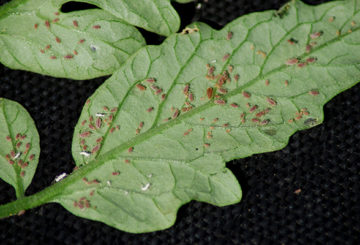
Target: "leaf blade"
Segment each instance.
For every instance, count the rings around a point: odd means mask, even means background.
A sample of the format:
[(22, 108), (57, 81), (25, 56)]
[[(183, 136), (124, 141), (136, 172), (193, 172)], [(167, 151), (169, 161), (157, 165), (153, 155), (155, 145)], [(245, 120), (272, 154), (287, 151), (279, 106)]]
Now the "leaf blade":
[[(280, 12), (270, 11), (243, 16), (218, 32), (201, 23), (195, 23), (189, 35), (172, 35), (160, 47), (149, 46), (142, 49), (96, 91), (85, 106), (74, 134), (73, 145), (73, 156), (78, 167), (95, 164), (87, 174), (93, 174), (94, 178), (102, 172), (95, 169), (114, 159), (120, 159), (115, 166), (124, 166), (126, 160), (136, 163), (143, 159), (166, 163), (173, 161), (192, 163), (198, 159), (209, 158), (223, 162), (264, 152), (274, 151), (285, 147), (292, 133), (315, 126), (323, 121), (323, 105), (338, 93), (351, 87), (359, 81), (360, 73), (359, 51), (356, 46), (360, 29), (352, 24), (360, 21), (359, 11), (353, 8), (359, 0), (343, 2), (333, 2), (315, 7), (310, 7), (298, 1), (293, 1)], [(203, 181), (189, 185), (191, 174), (181, 174), (187, 188), (185, 193), (177, 192), (181, 200), (187, 200), (186, 195), (195, 187), (210, 193)], [(105, 215), (95, 218), (123, 230), (127, 221), (112, 224)], [(230, 186), (237, 186), (228, 176), (221, 180), (223, 184), (230, 180)], [(337, 23), (327, 20), (336, 14)], [(93, 215), (87, 215), (85, 210), (81, 216), (94, 219)], [(221, 205), (223, 196), (217, 195), (220, 200), (216, 205)], [(155, 231), (160, 228), (155, 224), (150, 224)], [(125, 228), (131, 232), (140, 232), (135, 229)], [(239, 188), (235, 197), (241, 197)], [(163, 229), (171, 223), (162, 223)], [(196, 200), (210, 201), (204, 197)], [(211, 161), (205, 161), (207, 169)], [(102, 124), (95, 123), (100, 117)], [(88, 150), (89, 155), (80, 154)], [(343, 30), (339, 36), (336, 30)], [(68, 207), (71, 212), (80, 213)]]
[(6, 182), (14, 187), (18, 198), (23, 196), (26, 189), (30, 184), (35, 173), (38, 162), (40, 151), (39, 140), (39, 136), (35, 126), (34, 122), (29, 114), (20, 104), (6, 99), (0, 98), (0, 122), (2, 130), (0, 132), (1, 141), (0, 142), (0, 177)]
[(0, 56), (0, 61), (10, 68), (27, 70), (47, 75), (77, 79), (87, 79), (111, 74), (115, 70), (133, 53), (145, 44), (144, 39), (136, 28), (131, 26), (102, 10), (90, 10), (68, 13), (59, 13), (60, 1), (39, 1), (34, 0), (23, 2), (14, 8), (10, 8), (0, 19), (0, 41), (4, 49)]

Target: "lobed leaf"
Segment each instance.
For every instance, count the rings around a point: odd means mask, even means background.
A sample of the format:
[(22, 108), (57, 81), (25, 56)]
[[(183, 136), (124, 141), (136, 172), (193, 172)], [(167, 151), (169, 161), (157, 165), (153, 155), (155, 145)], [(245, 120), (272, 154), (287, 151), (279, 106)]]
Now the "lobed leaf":
[(53, 199), (74, 214), (102, 222), (129, 232), (144, 232), (167, 228), (174, 222), (177, 208), (192, 199), (220, 205), (226, 205), (240, 201), (241, 191), (234, 177), (225, 166), (225, 162), (259, 153), (278, 150), (286, 146), (291, 135), (297, 131), (313, 127), (323, 121), (323, 105), (338, 93), (356, 84), (360, 77), (360, 51), (359, 46), (360, 0), (348, 0), (311, 7), (299, 1), (292, 1), (279, 11), (255, 13), (239, 18), (218, 32), (203, 23), (197, 23), (184, 34), (171, 35), (161, 46), (147, 46), (136, 53), (94, 93), (85, 105), (74, 133), (72, 151), (77, 167), (82, 167), (81, 172), (83, 179), (67, 185), (64, 194)]
[(0, 178), (14, 187), (18, 198), (23, 196), (26, 189), (30, 184), (35, 172), (38, 162), (40, 150), (39, 141), (39, 136), (33, 120), (27, 111), (18, 103), (6, 99), (0, 98)]
[(47, 75), (76, 79), (87, 79), (112, 74), (132, 54), (145, 44), (143, 37), (137, 29), (102, 10), (97, 9), (67, 13), (61, 13), (60, 9), (65, 0), (29, 0), (21, 1), (17, 0), (4, 5), (0, 9), (0, 46), (2, 50), (0, 54), (0, 62), (11, 68), (31, 71)]

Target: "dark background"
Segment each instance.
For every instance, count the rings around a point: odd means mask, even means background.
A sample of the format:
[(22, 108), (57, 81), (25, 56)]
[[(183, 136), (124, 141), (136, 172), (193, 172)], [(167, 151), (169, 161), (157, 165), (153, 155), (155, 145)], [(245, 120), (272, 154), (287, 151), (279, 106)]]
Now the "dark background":
[[(76, 217), (57, 204), (50, 204), (28, 211), (23, 216), (8, 218), (0, 221), (0, 244), (191, 244), (360, 244), (360, 183), (360, 94), (360, 84), (337, 96), (325, 106), (325, 123), (306, 131), (299, 132), (292, 136), (288, 146), (280, 151), (258, 155), (245, 159), (233, 161), (227, 164), (238, 178), (244, 191), (243, 200), (238, 204), (222, 208), (215, 207), (204, 203), (192, 202), (180, 209), (177, 221), (173, 227), (164, 231), (136, 235), (123, 232), (100, 223)], [(66, 79), (57, 79), (28, 72), (11, 70), (0, 65), (0, 96), (19, 102), (28, 110), (34, 119), (40, 134), (42, 151), (38, 168), (32, 183), (26, 193), (30, 195), (50, 185), (56, 176), (63, 172), (71, 172), (74, 165), (71, 153), (71, 143), (73, 130), (85, 101), (107, 77), (85, 81), (74, 81)], [(195, 4), (177, 5), (183, 20), (183, 24), (200, 19), (217, 28), (244, 14), (256, 11), (280, 8), (286, 1), (210, 0), (195, 11)], [(12, 188), (0, 179), (0, 205), (15, 199), (15, 194)], [(162, 39), (152, 35), (146, 35), (151, 43), (159, 43)], [(67, 10), (79, 7), (72, 5), (66, 5)], [(300, 188), (302, 192), (297, 196), (294, 191)], [(314, 4), (326, 1), (305, 1)], [(9, 0), (0, 0), (1, 5)]]

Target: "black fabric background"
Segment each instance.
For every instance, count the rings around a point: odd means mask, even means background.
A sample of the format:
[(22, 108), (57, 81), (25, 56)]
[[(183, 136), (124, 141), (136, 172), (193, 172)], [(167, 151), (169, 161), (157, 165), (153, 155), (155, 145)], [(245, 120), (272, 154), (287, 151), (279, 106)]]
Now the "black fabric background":
[[(180, 209), (177, 221), (173, 227), (163, 231), (136, 235), (123, 232), (100, 223), (76, 217), (57, 204), (50, 204), (28, 211), (22, 217), (12, 217), (0, 221), (0, 244), (191, 244), (360, 244), (360, 148), (360, 84), (337, 96), (325, 106), (325, 123), (306, 131), (299, 132), (292, 136), (288, 146), (280, 151), (258, 155), (249, 158), (233, 161), (227, 164), (238, 178), (243, 188), (243, 200), (238, 204), (222, 208), (196, 202), (191, 202)], [(74, 165), (71, 153), (71, 142), (73, 130), (85, 101), (107, 77), (86, 81), (73, 81), (65, 79), (57, 79), (28, 72), (11, 70), (0, 65), (0, 96), (14, 100), (22, 104), (30, 113), (35, 121), (41, 137), (41, 156), (37, 171), (31, 185), (27, 191), (27, 195), (37, 192), (50, 185), (56, 176), (63, 172), (71, 172)], [(215, 27), (219, 27), (244, 14), (269, 9), (278, 9), (286, 1), (234, 0), (210, 0), (195, 12), (195, 4), (190, 4), (179, 8), (185, 24), (199, 18)], [(5, 182), (0, 181), (0, 205), (15, 199), (15, 192)], [(153, 35), (149, 35), (151, 43), (157, 43), (162, 40)], [(302, 193), (295, 195), (294, 191), (300, 188)], [(306, 1), (315, 4), (325, 1)], [(8, 0), (0, 0), (1, 5)]]

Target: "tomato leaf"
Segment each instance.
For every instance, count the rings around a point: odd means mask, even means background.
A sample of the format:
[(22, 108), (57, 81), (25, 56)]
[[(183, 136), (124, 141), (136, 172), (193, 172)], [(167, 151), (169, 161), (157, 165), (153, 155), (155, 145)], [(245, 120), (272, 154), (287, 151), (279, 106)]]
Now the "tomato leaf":
[(75, 130), (72, 149), (78, 170), (76, 181), (69, 181), (62, 194), (53, 199), (74, 214), (102, 222), (129, 232), (145, 232), (167, 228), (174, 222), (177, 208), (192, 199), (212, 203), (219, 206), (234, 203), (240, 200), (241, 192), (237, 182), (224, 163), (233, 159), (281, 149), (287, 145), (290, 136), (299, 130), (307, 129), (323, 122), (323, 105), (338, 93), (356, 84), (360, 77), (359, 22), (359, 0), (332, 2), (314, 7), (306, 5), (299, 1), (293, 1), (280, 10), (252, 14), (239, 18), (219, 32), (202, 23), (195, 23), (181, 34), (171, 35), (161, 46), (147, 46), (136, 53), (92, 95), (85, 105)]
[(36, 128), (34, 122), (27, 111), (18, 103), (6, 99), (0, 98), (0, 161), (0, 178), (14, 187), (18, 198), (23, 196), (26, 189), (30, 184), (35, 172), (38, 162), (40, 150), (39, 141), (39, 136)]
[(0, 9), (0, 45), (2, 49), (0, 56), (0, 62), (11, 68), (31, 71), (47, 75), (76, 79), (87, 79), (111, 74), (133, 53), (145, 44), (143, 37), (137, 29), (102, 10), (97, 9), (67, 13), (60, 13), (61, 4), (65, 1), (56, 0), (52, 1), (33, 0), (17, 1), (17, 0), (4, 5)]

